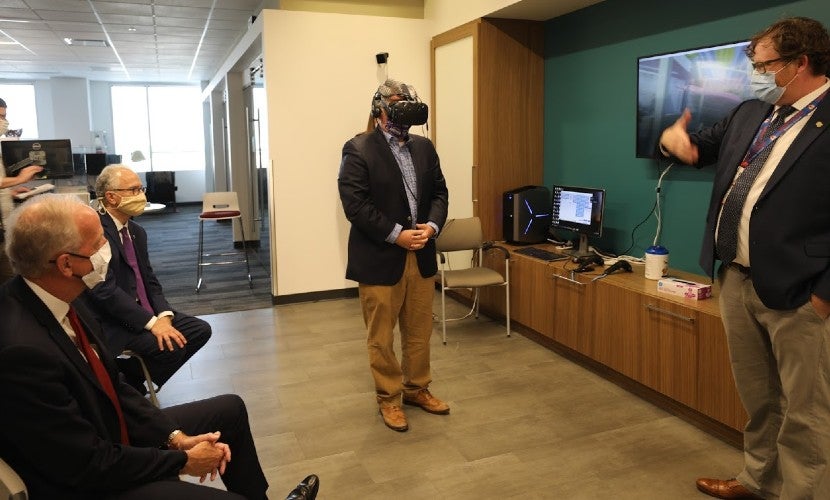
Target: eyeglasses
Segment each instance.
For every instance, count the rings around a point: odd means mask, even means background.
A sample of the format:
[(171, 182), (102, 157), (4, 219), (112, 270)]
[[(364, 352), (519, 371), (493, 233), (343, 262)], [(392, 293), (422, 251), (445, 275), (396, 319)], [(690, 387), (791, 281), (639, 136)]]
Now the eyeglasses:
[(116, 189), (112, 189), (109, 191), (123, 191), (131, 193), (133, 195), (137, 195), (140, 193), (145, 193), (146, 191), (146, 187), (142, 186), (140, 187), (126, 188)]
[(767, 66), (773, 63), (788, 60), (788, 59), (781, 57), (772, 59), (765, 61), (753, 62), (751, 65), (756, 72), (760, 74), (765, 74), (767, 71)]
[[(87, 256), (71, 252), (64, 252), (65, 254), (79, 258), (81, 258), (89, 260), (92, 256)], [(53, 259), (48, 260), (49, 263), (55, 263), (57, 260), (57, 258)]]

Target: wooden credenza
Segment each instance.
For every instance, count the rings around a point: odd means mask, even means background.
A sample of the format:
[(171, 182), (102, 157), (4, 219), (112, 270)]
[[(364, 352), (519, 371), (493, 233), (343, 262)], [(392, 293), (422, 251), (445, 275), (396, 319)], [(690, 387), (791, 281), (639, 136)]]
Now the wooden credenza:
[[(642, 265), (633, 265), (634, 273), (615, 273), (596, 281), (590, 281), (603, 271), (599, 267), (593, 272), (572, 275), (571, 270), (578, 266), (569, 261), (547, 262), (513, 252), (516, 247), (505, 245), (511, 252), (511, 320), (519, 325), (517, 329), (538, 342), (584, 364), (635, 393), (689, 420), (730, 443), (740, 446), (742, 429), (747, 418), (735, 388), (715, 290), (715, 297), (698, 301), (657, 292), (657, 281), (644, 279)], [(495, 317), (504, 317), (504, 289), (482, 290), (482, 310)], [(707, 278), (683, 272), (671, 272), (673, 276), (705, 283)]]

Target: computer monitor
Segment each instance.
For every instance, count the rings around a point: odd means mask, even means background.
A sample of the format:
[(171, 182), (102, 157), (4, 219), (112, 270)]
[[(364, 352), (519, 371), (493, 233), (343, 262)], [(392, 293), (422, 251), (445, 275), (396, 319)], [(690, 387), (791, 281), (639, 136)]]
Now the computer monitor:
[(107, 166), (107, 155), (104, 153), (87, 153), (85, 156), (86, 170), (86, 174), (96, 176), (100, 174), (103, 169)]
[(117, 164), (121, 164), (122, 158), (122, 156), (117, 154), (106, 154), (106, 165)]
[(21, 169), (29, 165), (39, 165), (44, 167), (43, 171), (37, 175), (37, 179), (51, 179), (72, 178), (74, 174), (73, 156), (70, 139), (50, 139), (46, 140), (31, 140), (1, 141), (0, 146), (7, 175), (14, 176)]
[(599, 237), (602, 233), (605, 198), (605, 190), (593, 188), (558, 185), (552, 185), (552, 219), (551, 226), (552, 230), (561, 229), (569, 230), (577, 233), (579, 237), (579, 243), (576, 248), (568, 252), (575, 256), (589, 255), (588, 242), (588, 237)]

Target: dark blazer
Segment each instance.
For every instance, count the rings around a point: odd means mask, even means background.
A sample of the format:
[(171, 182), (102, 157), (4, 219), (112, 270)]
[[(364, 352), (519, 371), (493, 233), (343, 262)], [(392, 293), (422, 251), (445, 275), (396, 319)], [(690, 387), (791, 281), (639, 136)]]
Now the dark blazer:
[[(413, 227), (402, 174), (381, 129), (377, 126), (374, 131), (358, 135), (344, 145), (338, 182), (340, 195), (346, 217), (352, 224), (349, 237), (346, 278), (365, 284), (380, 285), (394, 285), (403, 275), (407, 250), (384, 240), (398, 223), (405, 229)], [(434, 222), (440, 229), (447, 220), (448, 193), (437, 152), (429, 139), (410, 134), (409, 148), (417, 177), (417, 223)], [(423, 277), (433, 276), (437, 271), (434, 240), (430, 240), (424, 248), (416, 252), (420, 272)]]
[[(773, 309), (794, 309), (806, 303), (812, 293), (830, 301), (830, 135), (825, 130), (830, 127), (830, 98), (824, 98), (783, 157), (753, 208), (749, 230), (749, 248), (752, 278), (755, 289), (764, 304)], [(699, 147), (699, 165), (716, 164), (716, 171), (700, 258), (701, 267), (713, 276), (715, 257), (715, 233), (721, 201), (733, 179), (737, 168), (762, 122), (772, 111), (772, 106), (758, 100), (751, 100), (743, 103), (713, 127), (691, 135), (691, 140)]]
[[(134, 272), (127, 262), (120, 236), (110, 214), (99, 214), (105, 237), (109, 241), (112, 254), (106, 281), (93, 289), (85, 291), (82, 300), (90, 300), (90, 305), (100, 316), (104, 329), (107, 334), (105, 339), (111, 352), (120, 353), (132, 336), (144, 332), (144, 327), (153, 315), (145, 310), (136, 300), (136, 281)], [(150, 264), (146, 231), (131, 219), (127, 226), (132, 236), (139, 268), (142, 275), (148, 297), (154, 312), (175, 311), (164, 296), (162, 287)]]
[(24, 480), (32, 498), (97, 498), (103, 492), (112, 492), (152, 481), (175, 476), (187, 461), (185, 452), (159, 449), (171, 432), (179, 426), (119, 378), (113, 358), (98, 341), (100, 330), (81, 306), (76, 309), (92, 342), (98, 344), (103, 362), (113, 381), (126, 421), (131, 446), (121, 446), (120, 426), (114, 408), (88, 364), (49, 310), (20, 276), (16, 276), (0, 287), (0, 308), (3, 312), (3, 320), (0, 324), (0, 390), (3, 400), (0, 416), (0, 454)]

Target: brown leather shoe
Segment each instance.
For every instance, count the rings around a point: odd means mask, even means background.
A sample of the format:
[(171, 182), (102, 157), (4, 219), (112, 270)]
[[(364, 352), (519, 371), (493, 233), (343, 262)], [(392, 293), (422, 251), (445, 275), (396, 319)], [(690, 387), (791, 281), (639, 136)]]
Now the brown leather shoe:
[(408, 430), (408, 424), (404, 413), (400, 406), (394, 405), (388, 405), (386, 406), (380, 406), (379, 411), (386, 426), (398, 432), (403, 432)]
[(735, 479), (724, 480), (709, 478), (699, 478), (696, 482), (697, 488), (702, 492), (714, 497), (725, 499), (761, 499), (750, 491)]
[(430, 413), (437, 414), (449, 414), (450, 408), (447, 404), (431, 395), (428, 389), (423, 389), (412, 395), (403, 395), (403, 403), (407, 405), (417, 406)]

